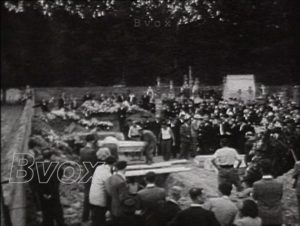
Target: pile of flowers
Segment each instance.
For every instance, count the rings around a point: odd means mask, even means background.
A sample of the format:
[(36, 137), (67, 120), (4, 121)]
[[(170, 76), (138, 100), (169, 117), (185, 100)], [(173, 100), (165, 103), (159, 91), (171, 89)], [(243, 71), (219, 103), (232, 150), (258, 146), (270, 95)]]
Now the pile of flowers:
[(92, 114), (103, 113), (114, 113), (118, 112), (119, 108), (120, 108), (120, 104), (117, 103), (109, 100), (106, 100), (100, 103), (98, 101), (92, 100), (90, 101), (85, 101), (80, 108), (80, 110), (86, 117)]
[(81, 119), (77, 122), (83, 126), (91, 128), (92, 127), (99, 127), (109, 129), (113, 127), (113, 123), (112, 123), (108, 121), (100, 121), (95, 118), (93, 118), (89, 120), (87, 119)]

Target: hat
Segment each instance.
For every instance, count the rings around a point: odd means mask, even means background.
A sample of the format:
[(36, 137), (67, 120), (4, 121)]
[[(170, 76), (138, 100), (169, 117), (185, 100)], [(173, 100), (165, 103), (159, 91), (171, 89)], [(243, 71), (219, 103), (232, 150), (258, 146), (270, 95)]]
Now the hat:
[(106, 147), (103, 147), (99, 149), (96, 153), (97, 159), (104, 161), (111, 155), (110, 149)]
[(204, 117), (199, 114), (195, 114), (193, 118), (197, 120), (204, 119), (202, 118)]
[(245, 135), (248, 136), (253, 136), (255, 134), (253, 132), (249, 131), (248, 132), (247, 131)]

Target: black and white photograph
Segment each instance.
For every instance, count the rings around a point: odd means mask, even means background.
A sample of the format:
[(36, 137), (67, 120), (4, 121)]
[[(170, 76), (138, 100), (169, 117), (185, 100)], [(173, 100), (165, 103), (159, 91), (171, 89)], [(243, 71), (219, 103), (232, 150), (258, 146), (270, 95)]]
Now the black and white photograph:
[(300, 17), (299, 0), (1, 0), (1, 9), (1, 225), (6, 226), (300, 226), (300, 102), (299, 25)]

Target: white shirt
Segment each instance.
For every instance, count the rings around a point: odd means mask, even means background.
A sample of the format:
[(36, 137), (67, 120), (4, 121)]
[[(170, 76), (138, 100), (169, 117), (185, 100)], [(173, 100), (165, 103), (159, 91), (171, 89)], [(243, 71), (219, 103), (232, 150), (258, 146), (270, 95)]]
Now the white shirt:
[(105, 183), (108, 178), (112, 175), (111, 173), (111, 169), (109, 165), (104, 164), (99, 166), (98, 166), (95, 171), (93, 176), (89, 194), (89, 200), (90, 204), (98, 206), (105, 207), (107, 206), (107, 194), (105, 188)]
[(172, 136), (171, 135), (170, 128), (168, 127), (165, 129), (162, 128), (161, 131), (162, 139), (165, 140), (171, 139)]
[(226, 147), (222, 147), (224, 148), (217, 149), (214, 155), (213, 154), (213, 159), (216, 159), (218, 165), (222, 166), (223, 165), (234, 165), (235, 161), (239, 161), (240, 160), (237, 152), (234, 148)]
[(137, 136), (141, 135), (140, 134), (140, 132), (139, 132), (141, 128), (141, 127), (137, 125), (138, 126), (133, 127), (135, 126), (130, 126), (129, 133), (128, 131), (128, 136), (129, 138)]

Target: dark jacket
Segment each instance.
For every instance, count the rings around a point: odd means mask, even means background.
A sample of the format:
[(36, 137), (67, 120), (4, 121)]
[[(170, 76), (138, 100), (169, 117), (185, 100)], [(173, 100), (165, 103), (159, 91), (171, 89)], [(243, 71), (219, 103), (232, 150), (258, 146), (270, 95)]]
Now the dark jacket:
[(191, 207), (179, 212), (172, 221), (167, 225), (170, 226), (220, 226), (220, 225), (215, 216), (213, 212), (206, 210), (201, 207)]
[(124, 200), (127, 196), (128, 198), (129, 193), (127, 183), (125, 179), (120, 175), (118, 174), (114, 174), (116, 175), (112, 175), (106, 182), (105, 185), (107, 193), (110, 195), (111, 199), (111, 213), (114, 217), (118, 217), (122, 216), (123, 212), (123, 205), (121, 205), (123, 199)]
[(143, 214), (145, 222), (145, 226), (159, 226), (160, 224), (159, 211), (158, 204), (165, 200), (166, 194), (165, 189), (157, 187), (158, 186), (154, 186), (152, 187), (147, 187), (141, 190), (137, 193), (137, 199), (139, 203), (139, 207), (143, 212)]
[(161, 202), (159, 206), (160, 224), (158, 225), (162, 226), (166, 226), (169, 222), (171, 222), (178, 212), (181, 210), (178, 204), (169, 200), (167, 200), (162, 202)]
[(257, 200), (257, 202), (259, 210), (259, 216), (262, 218), (263, 224), (282, 224), (282, 211), (281, 200), (283, 193), (283, 185), (275, 180), (276, 179), (269, 178), (271, 179), (262, 179), (258, 181), (253, 184), (253, 198)]
[(97, 160), (96, 153), (94, 149), (86, 146), (81, 149), (80, 150), (80, 162), (85, 165), (83, 168), (83, 172), (84, 178), (81, 180), (84, 181), (90, 180), (87, 182), (91, 183), (91, 179), (96, 168)]

